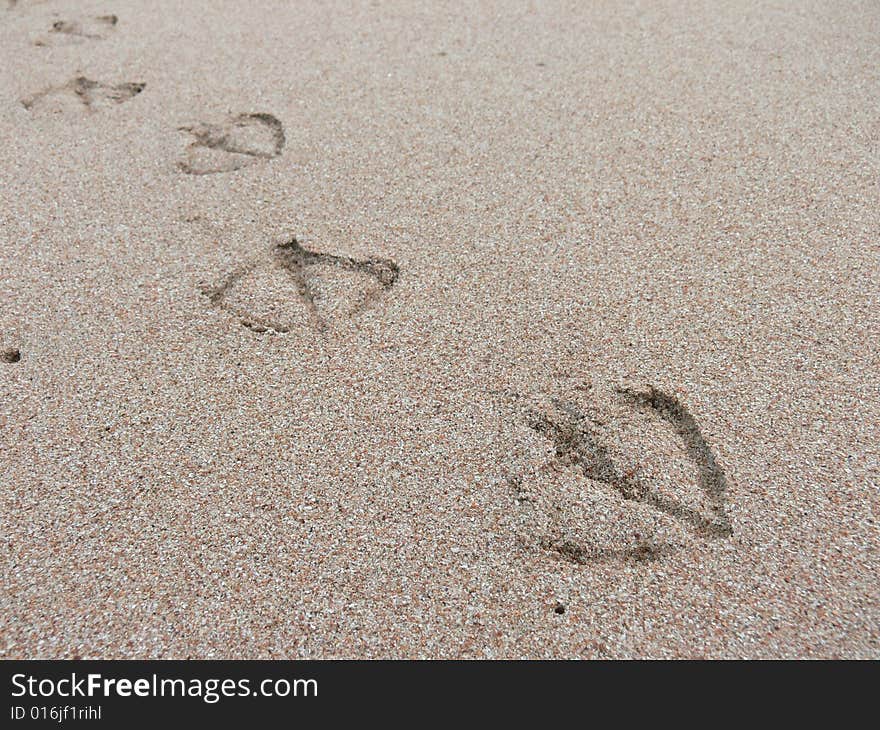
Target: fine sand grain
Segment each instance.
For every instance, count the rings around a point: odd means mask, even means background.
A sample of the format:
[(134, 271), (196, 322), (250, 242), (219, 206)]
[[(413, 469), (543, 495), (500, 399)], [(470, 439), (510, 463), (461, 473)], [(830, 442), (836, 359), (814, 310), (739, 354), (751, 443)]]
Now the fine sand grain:
[(382, 2), (0, 1), (0, 503), (4, 549), (0, 590), (0, 656), (33, 658), (508, 657), (880, 657), (880, 476), (880, 5), (876, 2)]

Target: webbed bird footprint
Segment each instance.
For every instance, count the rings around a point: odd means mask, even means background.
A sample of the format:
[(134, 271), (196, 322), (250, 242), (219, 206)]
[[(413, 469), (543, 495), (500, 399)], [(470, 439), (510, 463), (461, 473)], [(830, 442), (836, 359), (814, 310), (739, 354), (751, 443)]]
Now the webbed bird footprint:
[(727, 480), (694, 417), (677, 398), (649, 385), (644, 388), (593, 390), (588, 400), (580, 393), (525, 409), (525, 425), (543, 438), (544, 448), (551, 447), (550, 458), (540, 469), (525, 469), (509, 478), (521, 510), (520, 539), (579, 564), (613, 560), (644, 561), (657, 559), (673, 552), (692, 539), (728, 538), (733, 530), (726, 514)]
[(65, 84), (48, 88), (21, 101), (24, 108), (33, 113), (58, 114), (70, 111), (97, 111), (127, 102), (142, 92), (147, 84), (141, 82), (131, 83), (108, 84), (92, 80), (84, 76), (76, 76)]
[(358, 259), (307, 250), (294, 238), (274, 246), (267, 255), (248, 262), (230, 272), (217, 284), (200, 286), (202, 293), (216, 306), (233, 314), (241, 324), (255, 332), (285, 333), (308, 328), (324, 331), (336, 320), (349, 318), (367, 307), (395, 283), (400, 270), (392, 260), (378, 258)]
[(41, 46), (51, 46), (81, 43), (88, 40), (105, 40), (115, 28), (119, 18), (115, 15), (102, 15), (73, 20), (58, 20), (53, 23), (47, 34), (41, 36), (34, 41), (34, 45)]
[(178, 162), (179, 169), (188, 174), (199, 175), (234, 171), (261, 161), (279, 157), (285, 144), (285, 136), (283, 126), (279, 120), (271, 114), (261, 113), (249, 113), (235, 116), (218, 123), (200, 123), (179, 128), (193, 136), (194, 140), (187, 148), (183, 159)]

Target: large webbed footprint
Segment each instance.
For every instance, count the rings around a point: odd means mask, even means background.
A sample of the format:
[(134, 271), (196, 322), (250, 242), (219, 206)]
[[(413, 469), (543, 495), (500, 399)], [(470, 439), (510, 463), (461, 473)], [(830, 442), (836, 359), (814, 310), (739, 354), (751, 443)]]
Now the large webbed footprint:
[(267, 256), (259, 257), (230, 272), (216, 285), (201, 285), (201, 290), (213, 304), (235, 315), (242, 325), (258, 333), (285, 333), (300, 329), (311, 328), (323, 331), (335, 320), (350, 317), (365, 308), (381, 294), (391, 288), (398, 276), (399, 270), (395, 263), (387, 259), (372, 258), (360, 260), (348, 257), (310, 251), (293, 238), (273, 247)]
[(270, 113), (249, 113), (235, 116), (217, 124), (203, 123), (181, 127), (180, 131), (189, 132), (195, 139), (187, 148), (184, 158), (178, 162), (179, 169), (188, 174), (199, 175), (234, 171), (261, 161), (279, 157), (285, 144), (285, 136), (282, 123)]
[(21, 101), (24, 108), (33, 113), (57, 114), (75, 110), (91, 112), (110, 107), (129, 101), (143, 91), (146, 83), (129, 83), (107, 84), (89, 79), (84, 76), (77, 76), (62, 85), (49, 88)]
[(733, 533), (726, 511), (727, 481), (694, 417), (677, 398), (651, 386), (635, 389), (617, 389), (585, 402), (582, 396), (526, 408), (526, 424), (553, 445), (553, 457), (542, 472), (522, 473), (510, 477), (518, 504), (524, 506), (523, 538), (578, 564), (614, 560), (637, 561), (655, 560), (674, 551), (691, 538), (727, 538)]
[(81, 43), (90, 40), (104, 40), (115, 29), (119, 18), (115, 15), (100, 15), (102, 16), (86, 17), (80, 19), (62, 20), (55, 21), (45, 35), (41, 36), (34, 41), (34, 45), (41, 46), (51, 46)]

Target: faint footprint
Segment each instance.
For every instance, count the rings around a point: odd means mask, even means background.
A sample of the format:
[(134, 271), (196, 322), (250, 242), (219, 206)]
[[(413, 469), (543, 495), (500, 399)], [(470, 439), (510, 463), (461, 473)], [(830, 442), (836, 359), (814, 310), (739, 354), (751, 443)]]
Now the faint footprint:
[(308, 250), (294, 238), (273, 247), (267, 256), (259, 257), (233, 270), (215, 285), (201, 285), (200, 289), (211, 303), (234, 314), (244, 326), (258, 333), (285, 333), (308, 326), (323, 332), (335, 320), (349, 318), (365, 308), (395, 283), (399, 273), (398, 265), (387, 259), (371, 258), (361, 260)]
[(13, 9), (20, 6), (25, 7), (36, 5), (45, 4), (49, 0), (29, 0), (23, 3), (16, 0), (6, 0), (6, 6), (9, 11)]
[(285, 144), (285, 136), (282, 123), (270, 113), (249, 113), (235, 116), (217, 124), (203, 123), (181, 127), (180, 130), (190, 133), (195, 139), (187, 148), (185, 156), (177, 165), (186, 174), (201, 175), (238, 170), (262, 160), (272, 159), (280, 155)]
[(675, 552), (690, 537), (715, 539), (731, 537), (732, 529), (726, 513), (727, 481), (695, 419), (677, 398), (650, 386), (643, 389), (616, 389), (593, 402), (581, 403), (581, 398), (525, 408), (526, 425), (552, 443), (554, 456), (541, 470), (511, 475), (508, 480), (518, 504), (525, 510), (520, 538), (578, 564), (611, 561), (649, 562)]
[(102, 15), (75, 20), (59, 20), (54, 22), (46, 35), (40, 37), (34, 41), (34, 45), (41, 46), (63, 45), (68, 44), (81, 43), (87, 40), (104, 40), (115, 29), (119, 18), (115, 15)]
[(84, 76), (77, 76), (65, 84), (44, 90), (22, 101), (24, 108), (32, 112), (52, 113), (56, 114), (74, 110), (96, 111), (126, 102), (142, 92), (147, 84), (143, 83), (106, 84), (88, 79)]

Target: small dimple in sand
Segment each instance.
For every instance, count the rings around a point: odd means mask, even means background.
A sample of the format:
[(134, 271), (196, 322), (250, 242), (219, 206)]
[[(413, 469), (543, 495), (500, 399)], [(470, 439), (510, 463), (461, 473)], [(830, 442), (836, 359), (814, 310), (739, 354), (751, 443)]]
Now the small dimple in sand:
[(83, 76), (77, 76), (61, 86), (50, 87), (21, 101), (24, 108), (33, 113), (58, 114), (69, 112), (91, 112), (113, 107), (131, 100), (143, 91), (147, 84), (140, 82), (129, 82), (110, 84), (96, 81)]
[(398, 275), (398, 266), (390, 260), (374, 258), (360, 260), (353, 258), (308, 250), (294, 238), (271, 248), (267, 254), (246, 263), (230, 272), (218, 284), (201, 286), (201, 291), (215, 305), (235, 315), (242, 325), (258, 333), (285, 333), (310, 329), (325, 331), (335, 321), (351, 318), (368, 306), (393, 285)]
[(21, 354), (19, 348), (9, 347), (11, 348), (6, 348), (0, 351), (0, 361), (11, 364), (19, 362), (21, 359)]
[(178, 167), (187, 174), (202, 175), (233, 171), (280, 155), (285, 145), (285, 136), (283, 126), (277, 118), (268, 113), (248, 113), (235, 116), (218, 123), (201, 123), (180, 127), (180, 131), (190, 133), (195, 139), (187, 148), (183, 159), (179, 161)]

